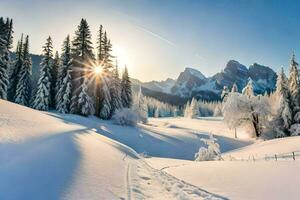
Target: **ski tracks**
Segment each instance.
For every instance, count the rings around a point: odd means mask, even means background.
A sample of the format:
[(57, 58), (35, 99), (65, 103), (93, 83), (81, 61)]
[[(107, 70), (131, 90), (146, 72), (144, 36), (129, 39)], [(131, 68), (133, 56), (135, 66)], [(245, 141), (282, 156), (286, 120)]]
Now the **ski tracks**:
[(151, 199), (162, 200), (166, 199), (189, 200), (198, 200), (202, 199), (209, 200), (214, 200), (227, 199), (221, 196), (210, 193), (195, 186), (187, 183), (174, 177), (163, 171), (154, 169), (147, 164), (144, 160), (140, 159), (127, 159), (128, 164), (127, 165), (126, 174), (127, 196), (127, 200), (136, 199)]

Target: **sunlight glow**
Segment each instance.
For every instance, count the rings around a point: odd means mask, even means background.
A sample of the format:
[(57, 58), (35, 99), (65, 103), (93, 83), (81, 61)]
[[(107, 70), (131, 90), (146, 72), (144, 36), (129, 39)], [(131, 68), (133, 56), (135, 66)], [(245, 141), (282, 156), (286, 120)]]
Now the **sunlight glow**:
[(95, 66), (94, 68), (94, 72), (97, 76), (98, 75), (102, 73), (102, 67), (100, 66)]

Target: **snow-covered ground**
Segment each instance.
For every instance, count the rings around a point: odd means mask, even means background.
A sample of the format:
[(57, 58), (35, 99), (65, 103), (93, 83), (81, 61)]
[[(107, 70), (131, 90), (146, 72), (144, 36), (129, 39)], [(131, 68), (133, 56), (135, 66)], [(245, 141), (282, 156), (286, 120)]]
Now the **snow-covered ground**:
[[(151, 126), (135, 128), (118, 126), (111, 123), (94, 118), (88, 118), (72, 115), (62, 115), (38, 111), (15, 104), (0, 100), (0, 178), (0, 199), (124, 199), (222, 199), (222, 197), (181, 181), (174, 177), (149, 166), (136, 152), (145, 152), (149, 154), (174, 157), (182, 157), (189, 156), (187, 152), (195, 153), (189, 150), (181, 155), (180, 146), (186, 142), (190, 144), (196, 144), (200, 141), (192, 141), (192, 138), (198, 138), (194, 135), (189, 137), (181, 133), (177, 133), (173, 136), (153, 131)], [(177, 150), (173, 153), (163, 152)]]
[[(267, 141), (260, 141), (246, 147), (225, 153), (222, 155), (225, 161), (220, 161), (198, 162), (176, 159), (152, 158), (146, 159), (150, 166), (174, 176), (181, 180), (196, 186), (221, 195), (230, 199), (253, 199), (257, 200), (272, 199), (299, 199), (300, 193), (298, 189), (300, 182), (300, 156), (296, 157), (296, 161), (294, 161), (290, 153), (299, 151), (300, 143), (300, 136), (294, 137), (284, 138)], [(283, 158), (278, 157), (278, 162), (274, 158), (275, 153), (277, 156), (284, 155), (290, 155), (289, 157)], [(268, 160), (264, 160), (266, 155), (270, 157)]]
[(208, 137), (208, 133), (212, 132), (218, 140), (224, 158), (243, 158), (253, 154), (262, 157), (266, 154), (283, 153), (299, 150), (300, 142), (300, 137), (287, 138), (263, 142), (234, 139), (234, 133), (226, 128), (221, 118), (188, 119), (180, 118), (173, 118), (151, 119), (148, 124), (135, 127), (118, 126), (109, 121), (100, 120), (94, 117), (87, 118), (74, 115), (65, 115), (48, 112), (42, 112), (4, 101), (0, 100), (0, 199), (157, 199), (297, 199), (300, 193), (296, 191), (300, 178), (299, 172), (300, 162), (296, 161), (233, 161), (193, 162), (194, 155), (203, 144), (199, 139)]

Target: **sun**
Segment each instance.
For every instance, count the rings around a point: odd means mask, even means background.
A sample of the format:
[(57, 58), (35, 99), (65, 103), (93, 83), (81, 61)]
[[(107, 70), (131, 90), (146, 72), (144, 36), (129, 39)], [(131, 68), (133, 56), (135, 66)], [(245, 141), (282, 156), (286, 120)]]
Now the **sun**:
[(95, 66), (94, 68), (94, 72), (97, 76), (98, 75), (102, 73), (102, 67), (100, 66)]

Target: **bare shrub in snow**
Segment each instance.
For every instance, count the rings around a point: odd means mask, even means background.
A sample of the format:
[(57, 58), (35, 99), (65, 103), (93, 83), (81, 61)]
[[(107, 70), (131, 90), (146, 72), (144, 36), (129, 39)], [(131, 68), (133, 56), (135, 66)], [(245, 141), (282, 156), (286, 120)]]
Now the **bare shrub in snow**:
[(119, 110), (114, 111), (116, 112), (115, 113), (112, 118), (115, 124), (121, 125), (124, 126), (135, 126), (138, 122), (138, 117), (136, 113), (132, 110), (128, 108), (123, 108)]
[(210, 132), (209, 138), (207, 139), (202, 138), (201, 141), (202, 141), (208, 146), (207, 148), (203, 147), (200, 147), (198, 152), (195, 155), (195, 161), (208, 161), (217, 160), (221, 160), (220, 149), (218, 142), (217, 144), (217, 139), (213, 137), (213, 136)]

